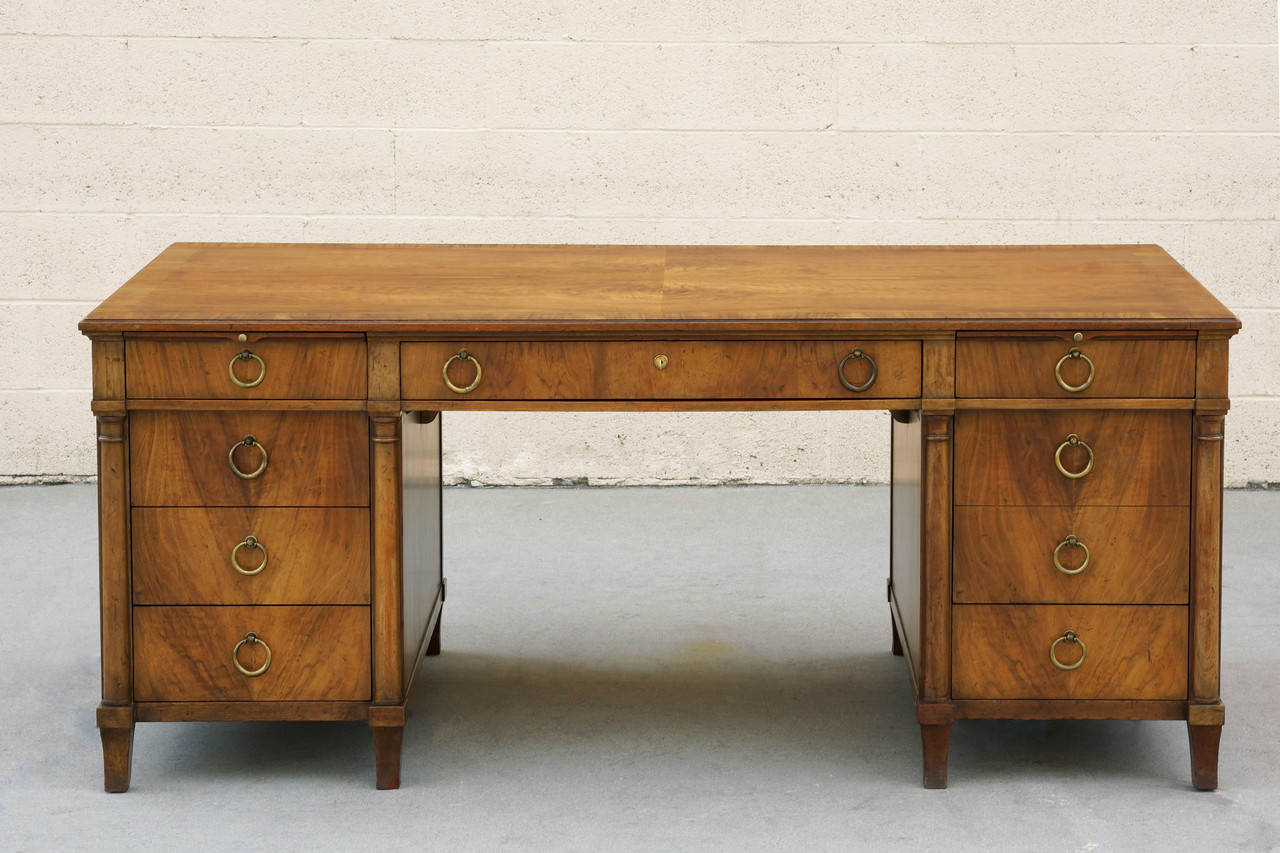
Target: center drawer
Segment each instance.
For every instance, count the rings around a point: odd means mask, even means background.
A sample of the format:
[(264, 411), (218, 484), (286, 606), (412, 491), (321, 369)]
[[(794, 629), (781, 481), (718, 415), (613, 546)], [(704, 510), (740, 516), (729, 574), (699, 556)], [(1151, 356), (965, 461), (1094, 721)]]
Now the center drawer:
[(921, 396), (921, 342), (873, 339), (861, 341), (500, 341), (408, 342), (401, 347), (402, 386), (405, 399), (426, 401), (468, 399), (501, 400), (752, 399), (901, 399)]

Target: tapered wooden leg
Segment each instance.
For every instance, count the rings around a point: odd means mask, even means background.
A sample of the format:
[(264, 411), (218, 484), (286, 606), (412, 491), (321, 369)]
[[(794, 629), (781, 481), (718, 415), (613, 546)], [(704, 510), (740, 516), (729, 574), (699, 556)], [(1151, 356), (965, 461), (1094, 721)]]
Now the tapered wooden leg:
[(376, 786), (378, 790), (398, 789), (400, 785), (400, 767), (403, 732), (403, 726), (377, 726), (372, 728), (375, 750), (376, 772)]
[(132, 705), (116, 705), (100, 704), (97, 709), (96, 717), (102, 743), (104, 764), (104, 790), (113, 793), (123, 793), (130, 787), (133, 738), (135, 723), (134, 709)]
[(1190, 744), (1193, 786), (1197, 789), (1210, 791), (1218, 788), (1218, 758), (1222, 725), (1189, 725), (1188, 730)]
[(369, 711), (369, 721), (374, 739), (376, 774), (376, 786), (378, 790), (397, 789), (400, 785), (400, 771), (403, 731), (406, 719), (405, 709), (403, 705), (389, 705), (385, 706), (373, 705)]
[(947, 787), (947, 767), (951, 727), (954, 720), (954, 707), (948, 703), (919, 703), (917, 707), (917, 715), (921, 730), (923, 753), (923, 784), (926, 789), (941, 789)]
[(902, 656), (904, 653), (896, 623), (891, 614), (890, 618), (892, 635), (892, 647), (891, 645), (892, 654), (896, 656)]
[(947, 769), (951, 724), (921, 724), (921, 730), (923, 750), (923, 786), (927, 789), (945, 789), (947, 785)]
[(126, 728), (100, 728), (100, 734), (102, 743), (104, 762), (104, 791), (112, 793), (122, 793), (129, 789), (131, 778), (131, 767), (134, 727), (131, 725)]
[(441, 634), (442, 612), (437, 618), (435, 627), (427, 645), (425, 653), (428, 656), (438, 656), (441, 652)]

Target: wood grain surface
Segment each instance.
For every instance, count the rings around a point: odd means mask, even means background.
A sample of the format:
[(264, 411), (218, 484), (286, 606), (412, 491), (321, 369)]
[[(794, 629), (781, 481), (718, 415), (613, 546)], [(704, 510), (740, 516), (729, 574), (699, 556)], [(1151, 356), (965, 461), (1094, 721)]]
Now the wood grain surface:
[[(234, 606), (226, 607), (135, 607), (134, 643), (136, 696), (139, 701), (182, 701), (367, 700), (370, 696), (370, 628), (368, 607)], [(271, 649), (271, 664), (265, 673), (257, 677), (245, 677), (232, 664), (232, 649), (252, 631)], [(251, 671), (265, 663), (265, 650), (261, 644), (241, 647), (238, 660)]]
[[(1034, 603), (1187, 604), (1188, 595), (1189, 510), (1185, 507), (1027, 507), (961, 506), (955, 508), (953, 594), (955, 603)], [(1087, 564), (1083, 548), (1066, 544), (1059, 552), (1059, 561), (1066, 570), (1084, 569), (1075, 575), (1064, 574), (1054, 565), (1054, 551), (1072, 534), (1089, 551)]]
[[(368, 506), (369, 500), (368, 416), (357, 412), (196, 411), (139, 411), (132, 413), (132, 493), (134, 506)], [(235, 476), (227, 460), (229, 452), (249, 434), (268, 452), (267, 468), (257, 479), (245, 480)], [(258, 451), (242, 446), (235, 450), (236, 465), (248, 473), (259, 465)]]
[[(963, 605), (954, 607), (953, 691), (956, 699), (1185, 699), (1187, 695), (1187, 608), (1175, 606), (1069, 605)], [(1083, 665), (1071, 672), (1059, 670), (1050, 661), (1050, 646), (1067, 631), (1074, 631), (1088, 651)], [(1058, 659), (1068, 665), (1079, 657), (1079, 644), (1061, 643), (1058, 648)]]
[[(908, 398), (920, 396), (921, 344), (917, 341), (869, 340), (823, 341), (720, 341), (570, 342), (466, 341), (406, 343), (402, 345), (402, 388), (407, 400), (493, 399), (498, 400), (726, 399), (811, 399)], [(481, 365), (480, 385), (465, 395), (447, 389), (441, 372), (446, 362), (465, 348), (475, 362), (451, 362), (449, 378), (457, 388), (466, 388), (476, 377), (475, 361)], [(839, 364), (856, 349), (863, 351), (864, 358), (850, 358), (843, 367), (847, 381), (859, 387), (872, 379), (871, 359), (877, 364), (875, 381), (865, 392), (850, 391), (839, 382)], [(665, 359), (665, 368), (654, 364), (659, 355)]]
[[(963, 411), (956, 414), (955, 501), (956, 505), (1017, 505), (1024, 506), (1127, 505), (1189, 506), (1191, 462), (1191, 413), (1181, 411)], [(1072, 433), (1094, 450), (1093, 471), (1079, 479), (1068, 479), (1055, 467), (1055, 452)], [(1079, 446), (1065, 448), (1061, 456), (1065, 470), (1076, 472), (1086, 469), (1088, 453)]]
[(891, 425), (891, 443), (890, 566), (892, 599), (902, 626), (898, 638), (903, 646), (916, 694), (920, 694), (924, 650), (931, 639), (923, 635), (921, 575), (922, 555), (922, 526), (924, 510), (922, 485), (923, 441), (920, 413), (913, 411), (896, 414)]
[[(330, 340), (257, 340), (245, 343), (233, 340), (172, 341), (130, 340), (126, 342), (128, 397), (133, 398), (213, 399), (366, 399), (366, 346), (362, 339)], [(241, 382), (250, 383), (262, 378), (253, 388), (241, 388), (230, 379), (233, 372)], [(248, 351), (262, 360), (262, 364), (238, 356)]]
[[(1046, 398), (1143, 397), (1195, 397), (1195, 342), (1190, 340), (1100, 340), (1076, 343), (1072, 341), (1011, 339), (1007, 340), (958, 340), (956, 346), (956, 394), (962, 397), (1042, 397)], [(1087, 389), (1077, 392), (1065, 391), (1057, 380), (1054, 367), (1075, 348), (1094, 363), (1094, 376)], [(1068, 358), (1059, 369), (1064, 383), (1073, 387), (1089, 382), (1089, 367), (1083, 358)]]
[(370, 330), (464, 334), (492, 325), (556, 334), (598, 331), (643, 322), (650, 328), (695, 331), (704, 323), (733, 323), (752, 330), (816, 328), (997, 329), (1059, 328), (1066, 323), (1098, 328), (1239, 328), (1238, 320), (1158, 246), (958, 246), (954, 247), (720, 246), (377, 245), (179, 243), (170, 247), (89, 315), (80, 326), (83, 331), (210, 330)]
[[(370, 593), (369, 552), (369, 511), (363, 508), (245, 507), (197, 508), (133, 508), (133, 601), (137, 605), (242, 604), (368, 604)], [(252, 535), (262, 547), (240, 549), (235, 558), (244, 570), (262, 569), (251, 577), (238, 573), (231, 565), (231, 549)]]

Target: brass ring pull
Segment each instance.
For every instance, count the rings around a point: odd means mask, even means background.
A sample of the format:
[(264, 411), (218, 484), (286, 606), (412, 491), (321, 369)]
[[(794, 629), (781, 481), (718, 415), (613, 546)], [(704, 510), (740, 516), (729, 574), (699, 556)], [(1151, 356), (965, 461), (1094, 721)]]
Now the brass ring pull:
[[(445, 385), (453, 392), (459, 394), (466, 394), (472, 392), (480, 384), (482, 373), (480, 363), (464, 348), (447, 360), (442, 369), (442, 375)], [(470, 361), (475, 364), (476, 374), (474, 380), (468, 385), (464, 387), (457, 387), (450, 379), (447, 372), (449, 367), (455, 361)]]
[[(1094, 452), (1088, 444), (1078, 438), (1077, 434), (1070, 434), (1064, 442), (1059, 445), (1055, 453), (1055, 464), (1059, 472), (1065, 477), (1072, 479), (1080, 479), (1090, 473), (1094, 464)], [(1088, 462), (1083, 470), (1076, 472), (1069, 471), (1062, 465), (1061, 456), (1064, 449), (1077, 446), (1083, 447), (1088, 453)]]
[[(1090, 562), (1090, 549), (1073, 535), (1069, 535), (1066, 539), (1058, 544), (1053, 553), (1053, 562), (1057, 570), (1066, 575), (1075, 575), (1083, 572)], [(1064, 547), (1077, 547), (1083, 549), (1084, 559), (1081, 565), (1075, 569), (1065, 568), (1060, 561), (1060, 553)]]
[[(1058, 361), (1055, 367), (1055, 378), (1060, 387), (1069, 392), (1077, 393), (1085, 390), (1090, 387), (1095, 377), (1095, 365), (1078, 347), (1072, 347), (1069, 352)], [(1070, 359), (1082, 359), (1088, 364), (1089, 370), (1088, 375), (1084, 382), (1079, 385), (1071, 385), (1064, 380), (1061, 374), (1061, 367)]]
[[(239, 387), (247, 389), (259, 385), (265, 377), (265, 363), (261, 357), (246, 348), (234, 357), (229, 364), (228, 370), (231, 381)], [(259, 372), (256, 378), (248, 382), (243, 381), (236, 376), (234, 369), (237, 361), (249, 361), (250, 359), (258, 362)]]
[[(1054, 641), (1050, 649), (1050, 657), (1054, 666), (1063, 671), (1072, 671), (1078, 669), (1085, 661), (1087, 654), (1087, 650), (1082, 640), (1072, 631), (1066, 631), (1063, 635)], [(1063, 642), (1080, 645), (1080, 656), (1074, 663), (1064, 664), (1058, 658), (1056, 652), (1057, 646)]]
[[(268, 456), (264, 447), (256, 441), (253, 435), (246, 435), (241, 441), (232, 446), (228, 454), (228, 462), (235, 475), (243, 479), (250, 480), (259, 477), (266, 469), (268, 462)], [(240, 470), (236, 464), (234, 458), (235, 450), (242, 445), (251, 448), (256, 448), (261, 456), (261, 461), (257, 469), (249, 473)]]
[[(269, 557), (267, 550), (254, 536), (250, 535), (241, 542), (234, 546), (230, 556), (231, 564), (235, 571), (244, 576), (253, 576), (259, 574), (266, 568)], [(262, 551), (262, 563), (255, 569), (246, 569), (238, 563), (237, 555), (242, 548), (257, 549)]]
[[(868, 390), (876, 381), (878, 374), (878, 368), (874, 359), (869, 355), (865, 354), (861, 348), (856, 348), (839, 362), (837, 373), (841, 384), (847, 389), (853, 392), (862, 392)], [(845, 364), (851, 359), (864, 359), (870, 363), (871, 369), (871, 376), (865, 383), (858, 385), (852, 384), (846, 377), (844, 371)]]
[[(248, 632), (243, 639), (238, 642), (233, 649), (232, 660), (235, 667), (241, 674), (247, 677), (259, 677), (267, 671), (272, 661), (272, 654), (268, 645), (253, 632)], [(239, 662), (238, 655), (240, 648), (245, 645), (261, 645), (265, 651), (266, 657), (262, 665), (254, 670), (248, 670)]]

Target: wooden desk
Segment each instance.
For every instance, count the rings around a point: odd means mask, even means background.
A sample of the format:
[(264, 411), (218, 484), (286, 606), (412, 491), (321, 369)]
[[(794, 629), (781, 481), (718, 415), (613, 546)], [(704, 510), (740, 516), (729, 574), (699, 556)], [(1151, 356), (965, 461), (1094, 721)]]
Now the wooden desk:
[(397, 787), (405, 704), (421, 655), (439, 653), (444, 593), (440, 549), (440, 412), (465, 409), (550, 410), (886, 409), (893, 413), (892, 561), (888, 592), (895, 652), (904, 655), (917, 700), (926, 787), (945, 787), (950, 726), (955, 718), (1186, 719), (1196, 788), (1215, 788), (1223, 707), (1219, 693), (1222, 448), (1229, 342), (1240, 322), (1158, 247), (780, 247), (418, 246), (174, 244), (81, 322), (93, 345), (93, 410), (98, 417), (103, 699), (98, 709), (108, 791), (127, 790), (135, 721), (204, 720), (368, 720), (374, 734), (378, 788)]

